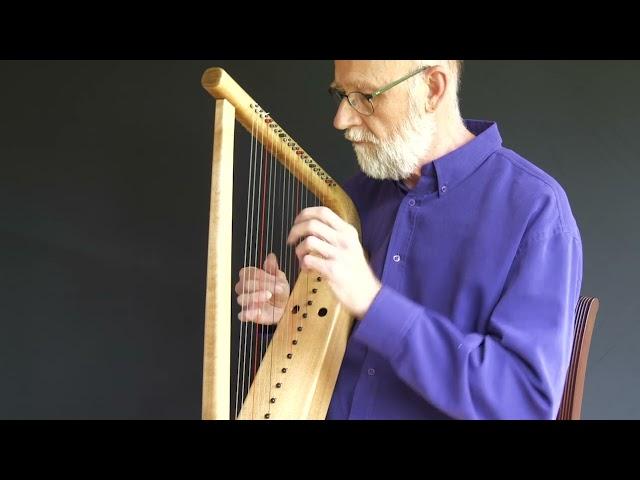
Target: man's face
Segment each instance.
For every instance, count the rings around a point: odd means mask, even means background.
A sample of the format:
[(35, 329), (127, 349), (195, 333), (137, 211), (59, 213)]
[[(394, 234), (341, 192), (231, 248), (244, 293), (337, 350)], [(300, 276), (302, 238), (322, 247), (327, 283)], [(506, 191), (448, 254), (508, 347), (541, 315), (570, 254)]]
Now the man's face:
[[(371, 116), (362, 115), (350, 106), (346, 100), (342, 101), (334, 119), (334, 127), (345, 132), (345, 138), (352, 142), (359, 164), (364, 173), (373, 178), (380, 179), (405, 179), (416, 171), (430, 148), (435, 127), (433, 119), (425, 112), (423, 99), (426, 98), (426, 86), (420, 77), (414, 83), (410, 80), (396, 86), (373, 99), (374, 112)], [(335, 61), (334, 87), (346, 93), (357, 91), (367, 94), (372, 93), (381, 87), (407, 74), (415, 65), (400, 61)], [(414, 91), (409, 93), (413, 84)]]

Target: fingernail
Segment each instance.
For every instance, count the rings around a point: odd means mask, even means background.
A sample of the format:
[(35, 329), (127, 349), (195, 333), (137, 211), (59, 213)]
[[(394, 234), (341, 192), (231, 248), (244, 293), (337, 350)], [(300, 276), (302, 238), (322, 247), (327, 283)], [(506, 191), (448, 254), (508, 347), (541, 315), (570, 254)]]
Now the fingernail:
[(268, 292), (267, 290), (266, 295), (268, 301), (272, 296), (272, 293), (269, 291)]

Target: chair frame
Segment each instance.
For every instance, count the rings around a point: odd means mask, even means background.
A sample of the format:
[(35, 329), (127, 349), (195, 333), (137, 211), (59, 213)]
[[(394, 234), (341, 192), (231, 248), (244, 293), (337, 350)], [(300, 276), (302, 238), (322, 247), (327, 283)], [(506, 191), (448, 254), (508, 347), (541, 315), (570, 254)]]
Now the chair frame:
[(599, 299), (594, 297), (581, 296), (577, 305), (574, 324), (574, 339), (571, 357), (562, 398), (556, 420), (580, 420), (581, 412), (587, 365), (594, 326), (599, 307)]

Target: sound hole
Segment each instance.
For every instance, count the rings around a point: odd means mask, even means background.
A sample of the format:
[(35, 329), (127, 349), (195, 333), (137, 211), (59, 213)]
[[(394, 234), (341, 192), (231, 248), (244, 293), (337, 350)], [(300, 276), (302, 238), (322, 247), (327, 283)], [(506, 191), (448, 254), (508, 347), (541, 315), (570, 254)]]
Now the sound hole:
[(318, 311), (318, 315), (321, 317), (322, 317), (326, 316), (327, 312), (327, 310), (326, 308), (322, 308)]
[(293, 314), (297, 314), (301, 308), (297, 305), (293, 307), (292, 312)]

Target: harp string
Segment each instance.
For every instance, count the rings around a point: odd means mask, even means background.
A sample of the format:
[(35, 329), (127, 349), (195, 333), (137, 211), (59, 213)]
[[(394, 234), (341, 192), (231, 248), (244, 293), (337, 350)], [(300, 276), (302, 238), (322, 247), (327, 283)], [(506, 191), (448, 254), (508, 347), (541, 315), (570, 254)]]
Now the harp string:
[[(260, 177), (258, 174), (258, 169), (257, 160), (259, 147), (258, 140), (255, 135), (256, 125), (255, 117), (252, 122), (252, 128), (249, 164), (253, 176), (250, 183), (250, 203), (247, 204), (247, 209), (251, 209), (251, 217), (249, 233), (247, 236), (249, 240), (248, 263), (244, 264), (246, 269), (254, 263), (254, 236), (257, 240), (257, 227), (254, 227), (254, 222), (257, 226), (259, 220), (256, 214), (256, 198), (259, 198)], [(242, 393), (236, 406), (236, 417), (238, 416), (247, 391), (251, 381), (252, 346), (255, 326), (252, 322), (245, 321), (240, 323), (245, 332), (242, 344), (238, 349), (243, 351), (242, 374)], [(246, 289), (249, 281), (251, 281), (253, 276), (249, 274), (247, 279), (247, 271), (245, 270), (243, 289), (243, 294), (247, 294)]]
[[(255, 246), (250, 266), (254, 267), (257, 264), (260, 247), (259, 243), (260, 241), (261, 207), (263, 176), (263, 163), (262, 158), (264, 149), (261, 141), (257, 141), (257, 147), (254, 151), (254, 155), (253, 160), (255, 163), (258, 174), (254, 188), (257, 188), (257, 194), (253, 199), (255, 207), (252, 204), (252, 210), (254, 207), (256, 211), (255, 224)], [(251, 333), (248, 346), (249, 358), (247, 377), (247, 391), (252, 383), (252, 379), (255, 375), (256, 352), (254, 346), (254, 337), (257, 345), (257, 328), (255, 322), (247, 321), (250, 327)], [(255, 275), (252, 274), (249, 281), (256, 282)]]
[[(260, 207), (259, 210), (259, 222), (257, 239), (259, 246), (256, 250), (256, 258), (253, 265), (257, 268), (262, 268), (263, 261), (262, 260), (264, 244), (264, 211), (265, 205), (267, 169), (268, 165), (266, 161), (267, 156), (265, 155), (264, 142), (264, 133), (262, 133), (260, 143), (260, 183), (261, 191), (258, 199)], [(252, 378), (255, 378), (258, 368), (258, 353), (261, 342), (259, 337), (264, 329), (264, 326), (252, 323), (256, 328), (254, 355), (252, 371), (253, 373)], [(255, 400), (256, 390), (254, 387), (253, 392), (253, 400), (252, 404), (255, 405)], [(251, 418), (254, 419), (253, 411)]]
[[(287, 164), (287, 200), (286, 223), (288, 225), (292, 225), (295, 212), (295, 195), (297, 182), (292, 172), (289, 164)], [(285, 249), (284, 256), (286, 260), (286, 274), (291, 290), (295, 284), (293, 254), (293, 246), (286, 244)], [(295, 336), (295, 327), (289, 322), (287, 322), (286, 341), (291, 342)], [(287, 388), (286, 382), (285, 380), (283, 388)]]
[[(254, 144), (255, 118), (252, 123), (252, 129), (250, 139), (249, 168), (247, 187), (246, 218), (245, 225), (245, 239), (243, 255), (243, 286), (242, 295), (246, 294), (246, 269), (248, 265), (247, 260), (248, 260), (247, 253), (250, 258), (250, 252), (246, 245), (252, 245), (249, 241), (249, 235), (253, 228), (253, 216), (251, 212), (251, 229), (249, 228), (250, 207), (254, 203), (251, 197), (252, 187), (252, 176), (254, 172), (253, 164), (252, 160)], [(235, 414), (233, 418), (237, 418), (239, 413), (239, 407), (244, 397), (245, 374), (246, 364), (246, 344), (247, 326), (246, 322), (240, 322), (239, 328), (238, 351), (238, 355), (236, 369), (236, 387), (234, 409)]]
[[(277, 187), (277, 173), (274, 153), (272, 148), (270, 152), (269, 191), (269, 196), (270, 206), (268, 210), (267, 230), (269, 233), (268, 245), (265, 251), (265, 259), (269, 253), (274, 251), (273, 244), (273, 239), (275, 228), (275, 211)], [(265, 359), (269, 362), (269, 381), (267, 386), (269, 398), (275, 398), (272, 391), (273, 387), (273, 349), (271, 349), (269, 359)], [(268, 325), (265, 329), (267, 335), (261, 336), (261, 341), (266, 346), (269, 342), (269, 330), (274, 327)], [(275, 297), (275, 282), (278, 275), (274, 275), (274, 283), (271, 289)], [(275, 309), (272, 309), (272, 320), (270, 325), (274, 324)], [(268, 289), (269, 285), (267, 283), (264, 290)], [(271, 410), (271, 404), (269, 404), (269, 414)], [(265, 282), (269, 280), (265, 276)]]
[[(269, 248), (271, 203), (271, 196), (272, 192), (271, 181), (272, 172), (271, 165), (271, 161), (272, 157), (267, 149), (264, 154), (265, 170), (265, 174), (264, 183), (266, 190), (264, 197), (266, 204), (263, 208), (264, 237), (261, 243), (261, 257), (260, 262), (256, 267), (262, 269), (266, 260), (267, 254)], [(262, 364), (264, 357), (265, 336), (267, 328), (263, 322), (259, 324), (260, 333), (259, 337), (260, 353), (258, 360), (258, 367)], [(267, 287), (266, 276), (261, 279), (260, 291), (265, 291)], [(268, 394), (268, 385), (260, 384), (261, 389), (267, 387)], [(266, 392), (258, 392), (261, 396)], [(263, 317), (262, 321), (266, 320)]]
[[(276, 187), (274, 190), (274, 214), (277, 209), (275, 208), (276, 198), (279, 198), (279, 195), (284, 193), (284, 167), (280, 166), (278, 162), (275, 162), (276, 174), (275, 176), (276, 180)], [(280, 230), (280, 243), (279, 241), (280, 248), (277, 254), (278, 264), (278, 269), (281, 269), (282, 255), (282, 243), (284, 236), (284, 223), (283, 221), (284, 217), (282, 213), (284, 203), (283, 201), (280, 210), (281, 223)], [(275, 386), (273, 381), (272, 374), (274, 370), (273, 359), (273, 350), (271, 350), (270, 367), (269, 369), (270, 373), (269, 389), (270, 387), (270, 398), (277, 398), (277, 392), (272, 392)], [(274, 277), (272, 288), (273, 296), (276, 297), (277, 273)], [(272, 310), (272, 320), (271, 324), (274, 325), (279, 319), (275, 318), (275, 307)], [(278, 172), (278, 168), (283, 171), (282, 178), (282, 184), (277, 183), (279, 179)], [(279, 155), (280, 151), (279, 144), (276, 148), (277, 148)], [(269, 407), (269, 413), (271, 413), (271, 404)], [(272, 245), (272, 251), (274, 251), (273, 244)], [(275, 224), (275, 215), (274, 217), (274, 226)]]
[[(304, 203), (305, 209), (309, 205), (308, 202), (309, 201), (308, 196), (308, 189), (304, 189)], [(306, 318), (308, 318), (309, 308), (307, 298), (300, 299), (304, 302), (305, 312)], [(308, 297), (309, 287), (308, 280), (309, 282), (309, 277), (307, 274), (305, 282), (305, 297)], [(309, 169), (305, 169), (305, 181), (308, 186), (309, 174)], [(300, 239), (299, 244), (302, 240), (304, 239)]]
[[(271, 288), (265, 282), (248, 289), (256, 276), (247, 273), (248, 268), (262, 269), (269, 253), (274, 252), (278, 259), (278, 269), (285, 274), (292, 292), (300, 273), (300, 266), (294, 249), (303, 239), (295, 245), (286, 245), (286, 237), (296, 217), (304, 207), (324, 205), (324, 191), (318, 198), (303, 185), (310, 184), (311, 168), (305, 171), (304, 184), (293, 175), (288, 158), (283, 166), (275, 159), (287, 145), (276, 144), (277, 151), (264, 147), (264, 129), (258, 139), (256, 122), (264, 121), (264, 117), (252, 119), (249, 155), (249, 175), (247, 191), (247, 208), (245, 224), (243, 295), (247, 295), (250, 290), (269, 291), (276, 295), (277, 274), (273, 276)], [(235, 418), (239, 417), (244, 402), (259, 369), (269, 370), (267, 374), (268, 382), (261, 382), (253, 388), (253, 410), (256, 405), (256, 394), (277, 401), (277, 396), (286, 390), (286, 376), (277, 388), (274, 379), (275, 368), (281, 368), (280, 364), (274, 367), (273, 349), (267, 349), (276, 324), (275, 309), (272, 309), (272, 317), (269, 325), (247, 321), (240, 322), (235, 403)], [(303, 318), (307, 318), (310, 310), (308, 302), (310, 298), (309, 280), (307, 275), (304, 291), (300, 290), (299, 295), (303, 298), (295, 298), (293, 304), (299, 307), (300, 314), (295, 316), (295, 322), (286, 322), (286, 333), (277, 337), (287, 343), (278, 350), (294, 355), (303, 327)], [(262, 418), (265, 412), (247, 412), (249, 418)], [(275, 233), (278, 214), (280, 218), (279, 243)], [(249, 303), (245, 310), (253, 310)], [(271, 402), (267, 411), (271, 414)], [(270, 358), (264, 358), (267, 351)]]

